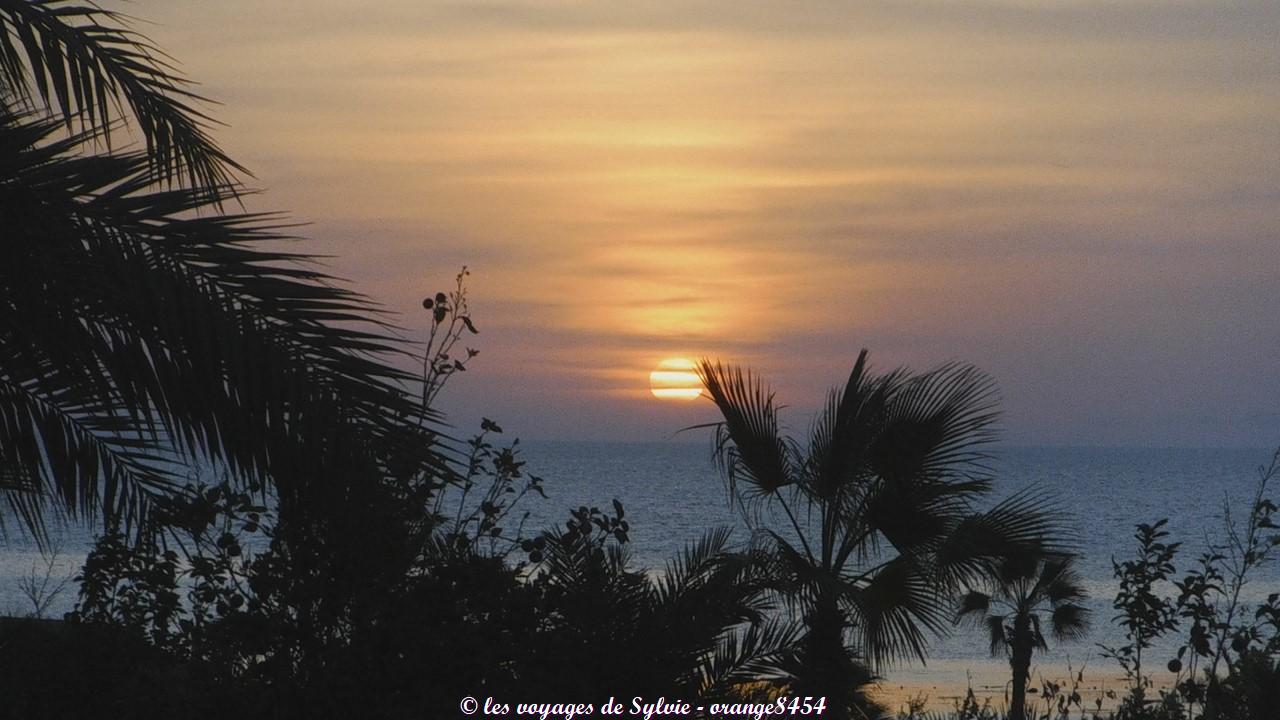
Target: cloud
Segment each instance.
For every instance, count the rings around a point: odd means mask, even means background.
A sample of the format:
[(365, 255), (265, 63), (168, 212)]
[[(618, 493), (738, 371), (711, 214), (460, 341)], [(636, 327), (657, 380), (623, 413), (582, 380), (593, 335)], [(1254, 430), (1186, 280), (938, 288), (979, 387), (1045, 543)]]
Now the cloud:
[[(612, 417), (619, 437), (671, 420), (666, 409), (641, 412), (630, 392), (663, 356), (711, 354), (761, 366), (799, 403), (815, 402), (864, 345), (890, 365), (926, 366), (957, 356), (989, 368), (1003, 384), (1013, 431), (1030, 440), (1177, 442), (1259, 441), (1258, 417), (1276, 370), (1262, 350), (1279, 335), (1280, 242), (1280, 74), (1280, 6), (1269, 2), (975, 2), (888, 0), (863, 3), (584, 3), (140, 3), (136, 13), (163, 21), (151, 35), (222, 101), (225, 144), (272, 192), (252, 201), (303, 217), (336, 271), (412, 319), (418, 298), (470, 264), (489, 387), (460, 391), (462, 400), (533, 426), (559, 396), (557, 433)], [(1221, 418), (1211, 432), (1194, 418)]]

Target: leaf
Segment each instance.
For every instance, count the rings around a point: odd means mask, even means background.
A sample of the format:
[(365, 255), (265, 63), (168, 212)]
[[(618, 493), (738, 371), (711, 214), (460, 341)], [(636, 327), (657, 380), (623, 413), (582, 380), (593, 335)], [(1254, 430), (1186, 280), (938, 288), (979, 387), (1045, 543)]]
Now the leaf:
[(434, 418), (402, 389), (411, 376), (388, 361), (407, 353), (375, 306), (277, 247), (287, 237), (277, 215), (223, 213), (218, 204), (232, 192), (155, 187), (148, 158), (141, 153), (100, 153), (100, 133), (70, 133), (48, 120), (0, 112), (0, 227), (5, 227), (0, 281), (0, 473), (6, 484), (2, 495), (21, 520), (39, 536), (46, 508), (91, 518), (104, 511), (109, 522), (141, 523), (155, 499), (176, 489), (172, 470), (180, 461), (210, 461), (226, 468), (236, 486), (260, 492), (269, 478), (282, 493), (313, 485), (352, 483), (370, 468), (356, 465), (396, 454), (448, 475), (439, 444), (423, 442), (426, 432), (402, 418)]
[[(93, 131), (109, 142), (127, 124), (140, 131), (145, 142), (148, 176), (173, 186), (183, 185), (207, 200), (217, 201), (236, 185), (235, 174), (249, 172), (226, 155), (209, 136), (210, 117), (196, 106), (207, 101), (190, 90), (192, 83), (174, 72), (164, 60), (165, 54), (130, 29), (130, 17), (89, 4), (77, 5), (65, 2), (16, 2), (5, 0), (0, 9), (0, 80), (21, 105), (33, 106), (38, 100), (50, 115), (60, 117), (67, 131)], [(11, 33), (17, 36), (32, 72), (23, 72), (18, 49), (8, 40)], [(115, 123), (112, 107), (131, 115), (132, 123)]]

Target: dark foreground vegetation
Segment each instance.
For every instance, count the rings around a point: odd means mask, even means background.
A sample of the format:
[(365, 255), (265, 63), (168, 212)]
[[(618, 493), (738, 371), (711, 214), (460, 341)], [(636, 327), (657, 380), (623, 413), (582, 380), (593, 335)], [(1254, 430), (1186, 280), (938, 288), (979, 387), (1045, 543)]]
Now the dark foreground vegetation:
[[(413, 351), (422, 373), (405, 371), (411, 352), (378, 309), (288, 252), (279, 218), (237, 212), (243, 171), (212, 142), (201, 102), (152, 47), (109, 11), (68, 2), (0, 1), (0, 488), (13, 516), (43, 542), (48, 514), (100, 520), (104, 530), (82, 569), (76, 609), (61, 621), (7, 619), (0, 626), (0, 715), (18, 717), (458, 718), (461, 697), (600, 704), (610, 696), (760, 702), (783, 696), (823, 697), (823, 717), (860, 718), (885, 714), (867, 695), (873, 676), (889, 663), (925, 659), (931, 641), (961, 621), (981, 622), (1012, 670), (1008, 718), (1106, 716), (1121, 718), (1273, 718), (1280, 677), (1280, 600), (1248, 606), (1241, 589), (1278, 543), (1265, 469), (1246, 519), (1231, 521), (1216, 549), (1178, 573), (1178, 550), (1159, 522), (1139, 527), (1134, 558), (1117, 563), (1116, 616), (1127, 642), (1106, 651), (1130, 681), (1112, 708), (1089, 707), (1068, 687), (1032, 689), (1029, 661), (1050, 642), (1081, 639), (1090, 622), (1057, 506), (1044, 494), (1026, 493), (995, 503), (986, 453), (996, 415), (992, 382), (976, 369), (955, 363), (924, 373), (871, 371), (865, 351), (803, 439), (782, 435), (773, 395), (751, 372), (706, 361), (700, 374), (723, 420), (711, 426), (720, 469), (753, 540), (735, 543), (726, 529), (708, 531), (656, 576), (628, 562), (629, 524), (622, 502), (588, 498), (554, 528), (527, 528), (522, 508), (544, 489), (493, 420), (463, 441), (431, 409), (440, 390), (475, 357), (464, 283), (423, 300), (426, 346)], [(1186, 639), (1176, 658), (1152, 658), (1144, 651), (1172, 632)], [(144, 151), (112, 145), (124, 123), (142, 133)], [(1149, 667), (1167, 661), (1174, 686), (1154, 688)], [(967, 702), (955, 716), (992, 717), (992, 711)]]

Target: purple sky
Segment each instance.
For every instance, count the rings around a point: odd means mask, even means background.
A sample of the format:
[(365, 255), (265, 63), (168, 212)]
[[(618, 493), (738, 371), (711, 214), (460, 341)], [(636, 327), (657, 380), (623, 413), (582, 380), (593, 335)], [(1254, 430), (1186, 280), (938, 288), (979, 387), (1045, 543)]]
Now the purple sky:
[(799, 431), (826, 388), (842, 379), (862, 346), (882, 369), (966, 359), (989, 371), (1001, 386), (1007, 439), (1018, 443), (1269, 446), (1280, 442), (1280, 38), (1280, 5), (1273, 2), (954, 2), (915, 0), (856, 3), (696, 2), (671, 4), (351, 2), (145, 2), (129, 10), (220, 106), (222, 144), (256, 174), (253, 209), (282, 209), (311, 224), (305, 232), (333, 270), (422, 330), (421, 296), (446, 288), (460, 265), (469, 264), (479, 357), (448, 391), (445, 405), (465, 428), (486, 414), (524, 438), (662, 439), (683, 426), (713, 419), (711, 403), (656, 400), (647, 393), (648, 374), (663, 358), (712, 356), (753, 365), (772, 380)]

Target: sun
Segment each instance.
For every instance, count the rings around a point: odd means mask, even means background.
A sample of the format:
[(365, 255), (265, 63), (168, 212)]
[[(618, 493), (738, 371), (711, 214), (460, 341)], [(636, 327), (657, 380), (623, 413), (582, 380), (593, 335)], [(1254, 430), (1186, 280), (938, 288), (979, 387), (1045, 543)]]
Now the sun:
[(685, 358), (669, 358), (661, 361), (656, 369), (650, 373), (650, 381), (651, 391), (654, 396), (661, 399), (672, 399), (689, 400), (699, 398), (702, 393), (702, 385), (697, 375), (695, 363)]

